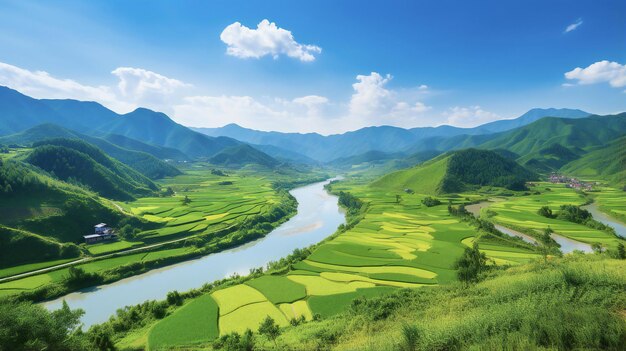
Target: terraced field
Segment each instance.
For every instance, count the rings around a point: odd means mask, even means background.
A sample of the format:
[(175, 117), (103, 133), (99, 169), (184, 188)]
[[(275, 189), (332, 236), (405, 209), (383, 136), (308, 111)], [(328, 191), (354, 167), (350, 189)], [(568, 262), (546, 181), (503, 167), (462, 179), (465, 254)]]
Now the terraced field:
[[(183, 175), (163, 181), (162, 186), (170, 187), (176, 192), (176, 196), (170, 197), (162, 197), (142, 198), (129, 204), (120, 204), (124, 209), (147, 220), (164, 224), (162, 228), (139, 233), (138, 237), (143, 240), (152, 239), (166, 240), (170, 237), (200, 233), (214, 232), (229, 227), (250, 217), (266, 211), (273, 205), (279, 202), (277, 194), (271, 187), (271, 182), (262, 176), (234, 174), (224, 177), (209, 175), (204, 171), (189, 171)], [(187, 205), (181, 204), (186, 195), (190, 201)]]
[[(211, 329), (216, 328), (221, 335), (235, 331), (240, 333), (248, 329), (256, 330), (267, 314), (280, 325), (287, 325), (290, 319), (302, 316), (309, 320), (316, 314), (327, 317), (340, 312), (359, 296), (374, 296), (398, 288), (423, 288), (456, 280), (455, 262), (467, 245), (478, 239), (484, 251), (499, 264), (518, 264), (539, 257), (534, 251), (516, 245), (514, 241), (476, 238), (477, 233), (473, 227), (448, 214), (446, 205), (427, 207), (421, 204), (422, 195), (403, 195), (403, 200), (397, 204), (395, 194), (363, 185), (343, 183), (333, 185), (334, 190), (349, 191), (368, 204), (366, 216), (355, 226), (330, 240), (323, 243), (306, 259), (293, 265), (289, 273), (278, 276), (265, 276), (206, 295), (202, 298), (212, 298), (218, 306), (218, 317)], [(174, 345), (176, 340), (187, 338), (186, 344), (203, 342), (204, 337), (196, 337), (193, 331), (180, 330), (186, 336), (168, 339), (164, 325), (172, 324), (172, 318), (179, 319), (178, 312), (156, 324), (149, 332), (149, 343), (151, 349)]]
[[(268, 212), (272, 207), (280, 202), (280, 196), (271, 186), (272, 180), (259, 173), (233, 172), (226, 177), (214, 175), (207, 169), (191, 170), (180, 176), (163, 180), (161, 186), (173, 188), (175, 196), (142, 198), (130, 203), (117, 203), (125, 211), (161, 225), (158, 229), (141, 232), (131, 241), (120, 240), (116, 242), (90, 245), (86, 248), (92, 256), (97, 256), (137, 247), (200, 235), (209, 236), (218, 231), (229, 228), (253, 216)], [(162, 259), (191, 254), (195, 248), (194, 244), (185, 242), (175, 248), (157, 248), (147, 251), (85, 263), (77, 266), (90, 273), (103, 273), (121, 266), (139, 262), (154, 262)], [(40, 288), (48, 284), (62, 282), (68, 275), (68, 267), (54, 271), (7, 282), (0, 284), (0, 297), (15, 294)], [(3, 270), (0, 274), (6, 276), (13, 272), (22, 272), (34, 269), (31, 264)], [(187, 196), (191, 201), (185, 206), (182, 201)]]
[[(582, 205), (586, 198), (561, 184), (539, 183), (533, 190), (538, 190), (542, 194), (508, 198), (504, 201), (495, 202), (488, 208), (495, 215), (490, 219), (504, 226), (514, 229), (519, 228), (539, 233), (549, 226), (556, 233), (565, 237), (588, 244), (599, 243), (606, 247), (615, 248), (619, 241), (616, 237), (604, 231), (593, 229), (583, 225), (557, 219), (547, 218), (536, 213), (543, 206), (548, 206), (555, 212), (564, 204)], [(606, 196), (604, 202), (609, 203), (618, 203), (614, 197)]]

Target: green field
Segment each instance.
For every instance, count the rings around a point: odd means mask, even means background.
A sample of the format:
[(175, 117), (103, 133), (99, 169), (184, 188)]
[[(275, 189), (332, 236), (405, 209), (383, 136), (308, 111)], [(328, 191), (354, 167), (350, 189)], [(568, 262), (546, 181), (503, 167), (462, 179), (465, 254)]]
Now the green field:
[[(228, 176), (220, 176), (212, 174), (209, 169), (198, 166), (177, 177), (162, 179), (160, 186), (171, 187), (176, 195), (169, 197), (155, 197), (141, 198), (135, 201), (116, 203), (125, 211), (153, 223), (157, 228), (138, 233), (135, 238), (85, 246), (88, 254), (95, 257), (120, 252), (119, 256), (109, 257), (78, 265), (87, 272), (109, 276), (113, 270), (139, 262), (154, 263), (164, 259), (172, 259), (192, 255), (197, 248), (191, 241), (195, 236), (209, 242), (221, 240), (213, 234), (224, 229), (234, 228), (245, 220), (257, 215), (267, 213), (284, 201), (272, 186), (273, 182), (284, 177), (258, 172), (230, 172)], [(53, 283), (62, 283), (68, 275), (68, 268), (63, 268), (55, 271), (19, 279), (0, 284), (0, 297), (31, 291)], [(68, 262), (68, 260), (54, 260), (54, 261), (8, 267), (0, 270), (0, 278)], [(167, 246), (153, 248), (149, 250), (124, 254), (124, 250), (180, 239), (175, 247)], [(225, 179), (233, 183), (229, 185), (220, 185)], [(182, 204), (185, 196), (191, 200), (188, 204)]]
[(218, 306), (211, 296), (204, 295), (183, 306), (161, 323), (155, 325), (148, 340), (148, 343), (151, 350), (167, 349), (174, 345), (183, 343), (188, 344), (192, 344), (210, 341), (217, 337), (219, 333), (217, 324), (218, 316)]
[[(279, 325), (284, 325), (292, 318), (303, 316), (309, 321), (315, 313), (325, 318), (341, 312), (358, 296), (375, 296), (402, 288), (418, 288), (429, 287), (456, 281), (455, 261), (463, 252), (469, 240), (476, 240), (476, 230), (468, 224), (448, 214), (446, 205), (427, 207), (421, 204), (424, 195), (414, 194), (404, 194), (401, 202), (397, 204), (394, 192), (360, 183), (346, 181), (333, 185), (333, 191), (348, 191), (368, 204), (366, 216), (351, 229), (322, 244), (306, 259), (293, 265), (290, 271), (284, 276), (268, 275), (248, 281), (244, 284), (215, 291), (212, 295), (220, 307), (219, 322), (221, 336), (234, 331), (241, 333), (247, 328), (255, 330), (267, 314), (275, 319)], [(481, 239), (484, 252), (498, 264), (516, 265), (541, 257), (535, 252), (508, 240)], [(158, 333), (160, 329), (153, 328), (150, 334)]]

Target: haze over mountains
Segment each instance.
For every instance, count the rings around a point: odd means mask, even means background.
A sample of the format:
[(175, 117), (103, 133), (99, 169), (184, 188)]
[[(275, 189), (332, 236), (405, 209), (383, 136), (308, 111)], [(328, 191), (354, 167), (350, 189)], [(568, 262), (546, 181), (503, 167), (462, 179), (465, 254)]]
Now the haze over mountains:
[[(188, 128), (174, 122), (165, 114), (142, 108), (121, 116), (97, 103), (72, 100), (37, 100), (5, 87), (0, 87), (0, 144), (27, 145), (50, 138), (66, 138), (79, 139), (96, 146), (111, 156), (147, 177), (154, 179), (177, 174), (178, 170), (162, 160), (186, 161), (200, 158), (226, 167), (242, 167), (250, 163), (272, 168), (285, 163), (317, 165), (324, 164), (336, 167), (350, 167), (354, 165), (371, 163), (386, 164), (382, 169), (392, 170), (409, 167), (449, 151), (470, 148), (494, 150), (503, 157), (515, 160), (530, 170), (542, 173), (556, 171), (592, 151), (597, 153), (620, 146), (613, 141), (623, 136), (626, 129), (626, 113), (610, 116), (594, 116), (584, 111), (572, 109), (533, 109), (516, 119), (496, 121), (472, 128), (446, 126), (405, 129), (391, 126), (369, 127), (342, 134), (325, 136), (315, 133), (304, 134), (257, 131), (230, 124), (220, 128)], [(594, 163), (597, 169), (611, 160)], [(582, 168), (571, 166), (575, 171)], [(620, 170), (611, 173), (621, 174)]]
[[(427, 150), (427, 147), (416, 146), (421, 140), (430, 142), (457, 136), (486, 135), (505, 131), (527, 125), (543, 117), (582, 118), (591, 115), (585, 111), (570, 109), (550, 109), (533, 109), (516, 119), (496, 121), (472, 128), (462, 128), (445, 125), (437, 127), (429, 127), (406, 129), (391, 126), (369, 127), (346, 133), (326, 136), (315, 133), (301, 134), (297, 133), (264, 132), (241, 127), (235, 124), (230, 124), (220, 128), (191, 128), (197, 131), (213, 137), (224, 136), (253, 144), (264, 145), (270, 145), (293, 151), (322, 162), (327, 162), (335, 159), (362, 154), (373, 150), (385, 152), (395, 152), (402, 151), (410, 153)], [(440, 150), (450, 149), (444, 146)]]

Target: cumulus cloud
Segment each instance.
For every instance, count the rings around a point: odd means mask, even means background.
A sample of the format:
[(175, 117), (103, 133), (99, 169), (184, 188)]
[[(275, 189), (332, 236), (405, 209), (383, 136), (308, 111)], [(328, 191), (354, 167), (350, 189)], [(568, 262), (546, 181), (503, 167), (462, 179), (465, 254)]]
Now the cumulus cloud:
[[(414, 116), (428, 111), (430, 107), (419, 101), (409, 102), (402, 100), (397, 92), (384, 87), (394, 78), (390, 75), (383, 76), (376, 72), (372, 72), (368, 75), (356, 75), (357, 82), (352, 85), (354, 92), (351, 98), (349, 106), (350, 114), (362, 118), (372, 117), (387, 118), (391, 117)], [(425, 85), (421, 85), (416, 89), (422, 93), (429, 88)]]
[(578, 18), (574, 23), (570, 24), (565, 28), (564, 33), (567, 33), (576, 30), (579, 26), (583, 24), (583, 22), (581, 18)]
[(611, 62), (604, 60), (592, 64), (585, 68), (578, 67), (570, 71), (565, 73), (565, 78), (571, 80), (575, 80), (581, 85), (585, 85), (601, 83), (606, 83), (615, 88), (621, 88), (626, 87), (626, 65), (623, 65), (616, 62)]
[(111, 73), (119, 78), (118, 88), (120, 93), (124, 96), (139, 100), (144, 97), (151, 94), (164, 95), (171, 94), (179, 88), (192, 86), (176, 79), (166, 77), (162, 75), (145, 69), (128, 67), (119, 67), (114, 70)]
[(129, 112), (140, 106), (161, 110), (168, 110), (167, 100), (180, 88), (191, 86), (176, 79), (169, 78), (154, 72), (139, 68), (120, 67), (110, 72), (119, 79), (117, 86), (93, 86), (82, 84), (74, 80), (57, 78), (44, 71), (32, 71), (5, 63), (0, 62), (0, 85), (4, 85), (36, 98), (72, 99), (97, 102), (119, 113)]
[(502, 118), (498, 115), (488, 111), (486, 111), (479, 106), (461, 107), (456, 106), (448, 109), (448, 110), (442, 114), (447, 118), (447, 124), (459, 127), (471, 127), (497, 120)]
[(258, 24), (256, 29), (252, 29), (245, 26), (238, 22), (229, 25), (221, 33), (220, 38), (227, 46), (227, 54), (233, 56), (241, 58), (258, 58), (269, 55), (276, 59), (281, 55), (286, 55), (304, 62), (314, 61), (316, 59), (315, 55), (321, 53), (322, 49), (318, 46), (301, 44), (296, 41), (290, 31), (279, 27), (274, 23), (264, 19)]
[(112, 108), (124, 110), (129, 108), (128, 104), (117, 100), (115, 90), (105, 86), (92, 86), (82, 84), (70, 79), (62, 79), (54, 77), (47, 72), (43, 71), (32, 71), (8, 64), (0, 62), (0, 84), (17, 90), (27, 95), (37, 98), (43, 98), (74, 99), (100, 102)]

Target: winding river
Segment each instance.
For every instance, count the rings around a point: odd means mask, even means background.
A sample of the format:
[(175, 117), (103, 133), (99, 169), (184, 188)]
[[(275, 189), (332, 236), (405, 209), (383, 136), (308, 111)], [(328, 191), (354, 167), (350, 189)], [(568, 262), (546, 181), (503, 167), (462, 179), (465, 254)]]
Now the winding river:
[(163, 300), (167, 293), (174, 290), (183, 291), (201, 287), (205, 283), (225, 278), (235, 273), (247, 274), (251, 268), (264, 266), (270, 261), (279, 259), (288, 255), (296, 248), (303, 248), (319, 242), (336, 231), (337, 227), (345, 222), (344, 211), (338, 206), (337, 197), (326, 192), (324, 187), (330, 180), (293, 189), (289, 192), (298, 200), (297, 214), (263, 238), (232, 249), (150, 271), (146, 273), (124, 279), (110, 284), (98, 286), (78, 291), (42, 304), (50, 310), (60, 308), (64, 299), (71, 308), (81, 308), (86, 312), (82, 318), (85, 328), (106, 321), (118, 308), (141, 303), (147, 300)]
[(622, 238), (626, 238), (626, 224), (620, 222), (614, 219), (603, 212), (599, 210), (596, 203), (591, 203), (591, 204), (580, 207), (590, 212), (595, 220), (596, 220), (615, 229), (616, 234)]

